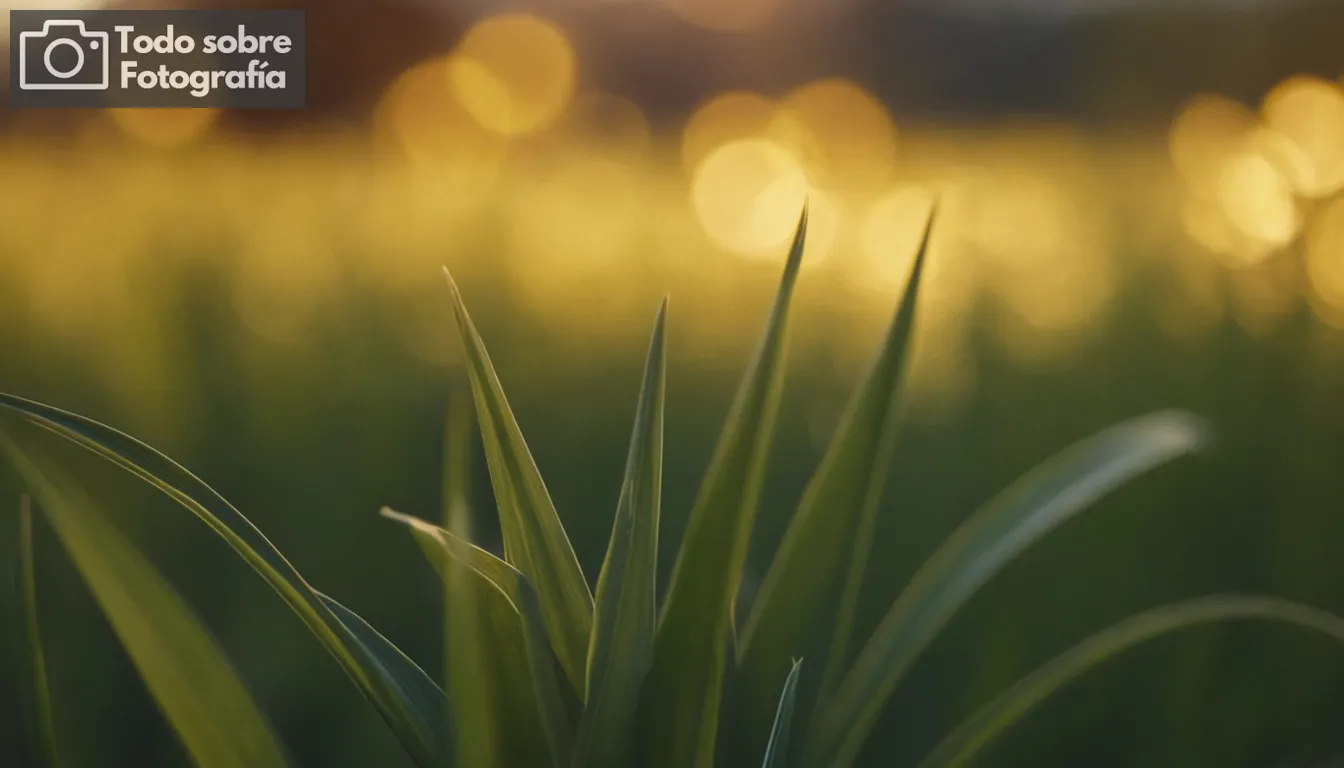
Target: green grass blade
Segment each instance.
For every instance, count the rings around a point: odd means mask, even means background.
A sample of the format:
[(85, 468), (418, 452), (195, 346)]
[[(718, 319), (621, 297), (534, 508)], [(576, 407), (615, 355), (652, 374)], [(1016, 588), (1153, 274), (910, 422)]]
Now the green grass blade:
[(25, 494), (20, 501), (19, 580), (23, 612), (24, 660), (29, 680), (28, 696), (34, 734), (32, 746), (34, 756), (41, 755), (39, 764), (45, 768), (57, 768), (60, 761), (56, 738), (37, 607), (36, 573), (34, 560), (31, 503)]
[(803, 211), (768, 323), (753, 361), (739, 389), (690, 517), (687, 533), (676, 562), (656, 637), (654, 661), (642, 693), (642, 723), (646, 736), (646, 762), (655, 767), (711, 766), (714, 755), (732, 609), (746, 557), (783, 381), (787, 320), (804, 247), (807, 217)]
[(1134, 646), (1167, 633), (1207, 623), (1231, 620), (1265, 620), (1284, 623), (1323, 633), (1344, 643), (1344, 618), (1307, 606), (1271, 597), (1247, 596), (1210, 596), (1153, 609), (1131, 617), (1093, 636), (1039, 668), (983, 707), (945, 739), (921, 762), (921, 768), (940, 768), (962, 764), (1000, 732), (1011, 725), (1054, 691), (1108, 658)]
[(848, 766), (859, 751), (881, 709), (910, 665), (958, 610), (995, 573), (1041, 537), (1108, 492), (1148, 470), (1197, 448), (1203, 441), (1204, 427), (1195, 417), (1179, 412), (1160, 412), (1121, 423), (1079, 443), (1032, 471), (967, 520), (924, 564), (891, 607), (830, 700), (821, 704), (808, 752), (807, 765)]
[(652, 658), (657, 619), (656, 592), (658, 534), (661, 493), (665, 382), (665, 337), (666, 299), (658, 311), (649, 349), (630, 443), (624, 479), (606, 555), (598, 582), (593, 631), (588, 653), (585, 706), (577, 738), (574, 761), (575, 768), (604, 768), (624, 765), (628, 761), (629, 738), (635, 722), (640, 690)]
[[(499, 681), (492, 683), (487, 665), (481, 662), (491, 657), (492, 649), (486, 635), (487, 607), (472, 574), (461, 567), (443, 574), (444, 627), (444, 690), (448, 692), (455, 729), (456, 754), (459, 765), (488, 768), (505, 765), (499, 755), (506, 723), (496, 716), (501, 696)], [(445, 426), (442, 500), (443, 527), (466, 541), (471, 538), (471, 518), (468, 493), (472, 428), (472, 405), (469, 393), (457, 391), (450, 396)]]
[(747, 754), (758, 754), (767, 738), (776, 687), (796, 655), (820, 648), (826, 660), (819, 691), (806, 701), (826, 697), (850, 660), (851, 628), (880, 502), (897, 436), (897, 404), (902, 374), (909, 353), (919, 288), (933, 221), (930, 217), (915, 258), (910, 278), (884, 342), (861, 387), (855, 392), (815, 475), (811, 479), (744, 626), (738, 651), (744, 733), (738, 735)]
[(166, 719), (170, 722), (194, 762), (202, 768), (282, 768), (286, 763), (283, 752), (245, 688), (234, 673), (220, 648), (179, 596), (137, 550), (86, 498), (44, 461), (15, 449), (6, 439), (5, 447), (25, 483), (30, 487), (70, 557), (99, 604)]
[[(450, 750), (447, 726), (439, 715), (444, 705), (441, 701), (416, 701), (403, 698), (400, 691), (424, 689), (423, 681), (403, 681), (360, 646), (348, 644), (348, 634), (309, 585), (271, 542), (240, 512), (213, 489), (175, 461), (133, 437), (88, 418), (16, 396), (0, 393), (0, 411), (7, 411), (75, 443), (127, 471), (164, 493), (203, 521), (225, 541), (276, 590), (369, 699), (418, 765), (428, 768), (439, 765)], [(416, 677), (427, 677), (421, 670)]]
[(454, 564), (465, 565), (497, 590), (513, 607), (519, 619), (537, 709), (553, 763), (558, 768), (567, 767), (572, 751), (573, 735), (563, 691), (555, 675), (556, 660), (547, 636), (538, 593), (526, 576), (509, 564), (486, 551), (459, 539), (449, 532), (420, 519), (384, 508), (382, 515), (408, 526), (429, 559), (446, 579), (452, 573)]
[(767, 744), (762, 768), (784, 768), (787, 760), (789, 738), (797, 695), (797, 690), (802, 660), (794, 660), (776, 709), (774, 721)]
[(510, 407), (483, 342), (468, 313), (454, 281), (445, 269), (464, 350), (489, 470), (499, 511), (506, 560), (536, 585), (548, 635), (568, 679), (577, 691), (584, 691), (584, 672), (593, 612), (592, 597), (575, 554)]

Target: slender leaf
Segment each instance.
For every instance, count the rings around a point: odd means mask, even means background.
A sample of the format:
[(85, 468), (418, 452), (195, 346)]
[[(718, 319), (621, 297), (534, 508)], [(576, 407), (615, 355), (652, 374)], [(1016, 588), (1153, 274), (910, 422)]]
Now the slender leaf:
[(598, 581), (593, 631), (588, 653), (586, 702), (577, 738), (573, 763), (576, 768), (619, 766), (628, 761), (629, 739), (636, 717), (640, 689), (652, 658), (657, 619), (656, 600), (657, 554), (661, 491), (665, 381), (664, 333), (667, 303), (665, 299), (658, 312), (649, 348), (622, 487), (606, 557)]
[(30, 700), (29, 709), (32, 717), (34, 758), (40, 754), (40, 764), (46, 768), (57, 768), (60, 762), (53, 717), (38, 615), (35, 565), (34, 560), (31, 504), (28, 496), (24, 495), (20, 501), (19, 579), (24, 619), (23, 623), (25, 655), (24, 659), (29, 678), (28, 696)]
[(454, 561), (465, 565), (484, 579), (508, 600), (518, 614), (537, 706), (554, 765), (560, 768), (567, 765), (572, 751), (573, 734), (563, 693), (555, 674), (556, 661), (546, 635), (537, 592), (527, 577), (509, 564), (480, 548), (458, 539), (454, 535), (423, 520), (384, 509), (383, 516), (408, 526), (430, 560), (446, 578)]
[(387, 671), (387, 678), (399, 687), (394, 692), (405, 700), (424, 702), (427, 711), (443, 724), (444, 729), (450, 730), (448, 702), (441, 689), (407, 656), (357, 614), (324, 593), (316, 592), (317, 596), (334, 616), (348, 647), (357, 648), (362, 657), (374, 660), (379, 667)]
[(158, 489), (201, 519), (224, 540), (277, 591), (369, 699), (420, 767), (438, 766), (450, 750), (447, 726), (440, 715), (445, 705), (441, 690), (424, 699), (406, 699), (404, 691), (429, 691), (427, 676), (416, 667), (416, 681), (401, 679), (365, 647), (350, 643), (348, 633), (307, 583), (269, 540), (240, 512), (214, 490), (178, 463), (137, 439), (88, 418), (16, 396), (0, 393), (0, 408), (75, 443), (118, 466)]
[(1050, 531), (1105, 494), (1146, 471), (1197, 448), (1203, 442), (1204, 425), (1193, 416), (1178, 412), (1160, 412), (1118, 424), (1076, 445), (1026, 475), (976, 513), (948, 538), (919, 570), (890, 609), (829, 702), (822, 702), (806, 761), (808, 765), (848, 766), (857, 754), (888, 697), (911, 664), (963, 604), (1002, 567)]
[(22, 452), (6, 439), (4, 446), (23, 479), (37, 497), (44, 512), (135, 665), (138, 672), (195, 763), (202, 768), (283, 767), (287, 762), (267, 723), (232, 670), (220, 648), (183, 601), (133, 545), (77, 489), (40, 458)]
[(1131, 647), (1170, 632), (1207, 623), (1241, 619), (1266, 620), (1285, 623), (1323, 633), (1344, 643), (1344, 618), (1307, 606), (1272, 597), (1250, 596), (1210, 596), (1153, 609), (1131, 617), (1093, 636), (1039, 668), (983, 707), (945, 739), (921, 762), (922, 768), (938, 768), (960, 764), (1054, 691), (1108, 658)]
[(899, 388), (909, 351), (919, 288), (934, 219), (929, 217), (906, 288), (881, 349), (874, 360), (863, 385), (856, 391), (817, 471), (811, 479), (776, 556), (769, 569), (742, 632), (738, 658), (742, 683), (745, 753), (758, 754), (768, 735), (775, 682), (786, 672), (794, 655), (821, 647), (826, 662), (819, 690), (807, 699), (826, 698), (850, 659), (852, 622), (869, 553), (879, 505), (895, 445)]
[(770, 440), (782, 389), (789, 310), (804, 248), (807, 214), (803, 210), (768, 324), (755, 356), (738, 391), (690, 517), (687, 533), (675, 564), (656, 639), (653, 664), (642, 693), (642, 723), (646, 736), (644, 762), (653, 767), (711, 766), (714, 756), (731, 618), (758, 503)]
[(585, 662), (592, 621), (593, 600), (575, 554), (510, 407), (483, 342), (468, 313), (454, 281), (445, 269), (462, 342), (504, 539), (505, 560), (535, 583), (548, 635), (567, 677), (576, 690), (583, 692)]
[[(455, 729), (456, 756), (460, 765), (488, 768), (507, 765), (500, 756), (508, 728), (517, 732), (518, 724), (496, 716), (502, 693), (499, 682), (492, 684), (489, 665), (482, 662), (493, 655), (485, 627), (487, 606), (476, 584), (478, 579), (464, 568), (454, 568), (443, 574), (445, 670), (444, 690), (448, 692)], [(473, 423), (470, 395), (456, 391), (450, 398), (445, 428), (443, 487), (442, 495), (444, 528), (470, 541), (471, 525), (468, 495), (469, 461)]]
[(762, 768), (784, 768), (787, 760), (789, 739), (796, 700), (797, 689), (801, 668), (801, 660), (794, 660), (776, 710), (774, 721), (767, 744)]

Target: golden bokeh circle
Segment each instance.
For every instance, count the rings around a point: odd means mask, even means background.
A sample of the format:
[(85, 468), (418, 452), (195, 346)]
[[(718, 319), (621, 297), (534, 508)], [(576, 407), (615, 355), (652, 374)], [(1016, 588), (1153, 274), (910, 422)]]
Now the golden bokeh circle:
[(692, 208), (705, 231), (716, 244), (730, 251), (747, 254), (763, 253), (785, 245), (791, 236), (808, 192), (807, 179), (796, 158), (777, 143), (764, 139), (741, 139), (726, 143), (709, 154), (696, 168), (691, 189)]
[(749, 91), (730, 91), (713, 97), (699, 106), (688, 121), (683, 131), (681, 152), (683, 164), (691, 172), (713, 151), (733, 140), (764, 136), (777, 114), (777, 105), (762, 94)]
[(859, 84), (843, 78), (829, 78), (810, 83), (792, 91), (781, 102), (779, 113), (772, 123), (770, 137), (793, 150), (801, 159), (809, 178), (819, 186), (833, 189), (875, 193), (883, 189), (893, 173), (896, 157), (896, 127), (883, 104)]
[(1216, 197), (1225, 163), (1243, 149), (1248, 136), (1256, 125), (1256, 118), (1250, 110), (1240, 103), (1222, 96), (1203, 94), (1194, 97), (1179, 110), (1169, 131), (1168, 146), (1172, 163), (1189, 190), (1198, 197), (1211, 200)]
[(448, 62), (449, 84), (456, 98), (480, 125), (503, 136), (528, 135), (548, 127), (562, 114), (573, 96), (577, 67), (575, 53), (563, 31), (553, 23), (531, 14), (505, 14), (484, 19), (468, 30)]
[(1276, 86), (1265, 99), (1262, 112), (1265, 125), (1285, 138), (1295, 151), (1295, 161), (1286, 164), (1289, 177), (1297, 191), (1309, 197), (1323, 197), (1344, 187), (1344, 91), (1334, 84), (1320, 78), (1303, 76), (1288, 79)]

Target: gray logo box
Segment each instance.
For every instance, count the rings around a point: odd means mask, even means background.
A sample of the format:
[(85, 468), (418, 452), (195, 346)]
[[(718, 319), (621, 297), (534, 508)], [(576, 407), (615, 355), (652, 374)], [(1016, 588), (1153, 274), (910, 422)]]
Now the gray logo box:
[(10, 102), (13, 107), (161, 107), (302, 108), (305, 104), (305, 17), (303, 11), (17, 11), (10, 11)]

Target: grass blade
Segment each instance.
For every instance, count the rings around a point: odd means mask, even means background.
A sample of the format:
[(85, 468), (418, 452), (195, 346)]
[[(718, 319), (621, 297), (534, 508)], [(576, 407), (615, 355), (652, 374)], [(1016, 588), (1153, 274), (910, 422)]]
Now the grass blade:
[(618, 766), (626, 763), (640, 690), (652, 658), (657, 619), (656, 600), (657, 555), (661, 492), (665, 380), (664, 336), (667, 300), (658, 309), (649, 349), (627, 460), (625, 474), (606, 557), (598, 581), (593, 631), (588, 653), (586, 702), (577, 738), (573, 763), (576, 768)]
[(884, 342), (863, 383), (853, 396), (817, 471), (809, 483), (744, 626), (738, 651), (744, 705), (741, 737), (746, 754), (758, 754), (767, 739), (775, 687), (797, 654), (821, 648), (826, 662), (819, 689), (805, 700), (825, 699), (850, 659), (851, 628), (880, 502), (897, 436), (897, 400), (912, 336), (918, 292), (933, 220), (929, 217), (907, 285)]
[(654, 661), (643, 691), (642, 704), (647, 753), (643, 757), (651, 766), (709, 766), (713, 762), (732, 608), (746, 556), (783, 381), (786, 336), (790, 306), (804, 248), (807, 214), (803, 211), (768, 323), (753, 361), (739, 389), (690, 517), (687, 532), (676, 562), (656, 637)]
[[(443, 574), (444, 622), (444, 690), (448, 692), (455, 732), (456, 755), (459, 765), (489, 768), (506, 765), (499, 756), (506, 720), (496, 717), (501, 693), (488, 677), (489, 667), (482, 661), (491, 658), (491, 646), (486, 635), (487, 607), (472, 574), (461, 567)], [(444, 528), (465, 540), (471, 540), (471, 523), (468, 502), (469, 466), (473, 423), (470, 395), (459, 391), (450, 396), (445, 427), (442, 501)]]
[(386, 508), (381, 512), (385, 517), (407, 525), (429, 559), (446, 579), (452, 573), (454, 564), (465, 565), (496, 589), (509, 603), (518, 615), (537, 709), (554, 767), (561, 768), (567, 765), (572, 752), (573, 734), (563, 692), (555, 675), (556, 659), (547, 638), (538, 593), (526, 576), (509, 564), (486, 551), (459, 539), (449, 532), (417, 518), (401, 514)]
[(1212, 622), (1252, 619), (1285, 623), (1323, 633), (1344, 643), (1344, 618), (1307, 606), (1271, 597), (1247, 596), (1210, 596), (1153, 609), (1131, 617), (1093, 636), (1039, 668), (983, 707), (945, 739), (921, 762), (921, 768), (939, 768), (961, 764), (1002, 730), (1010, 726), (1051, 693), (1110, 657), (1136, 645), (1170, 632)]
[(49, 768), (57, 768), (60, 762), (55, 731), (37, 608), (36, 576), (34, 559), (31, 504), (28, 496), (24, 495), (20, 501), (19, 580), (24, 619), (23, 624), (25, 661), (30, 683), (28, 694), (31, 699), (28, 709), (32, 713), (34, 736), (32, 747), (35, 757), (40, 754), (40, 761), (36, 764)]
[(483, 342), (468, 313), (454, 281), (445, 269), (464, 350), (489, 470), (498, 507), (507, 562), (524, 574), (538, 589), (541, 610), (552, 646), (571, 684), (578, 691), (584, 691), (584, 672), (593, 612), (592, 597), (575, 554), (505, 396)]
[(784, 768), (787, 760), (788, 745), (796, 699), (797, 689), (801, 668), (801, 660), (794, 660), (777, 707), (774, 721), (767, 744), (762, 768)]
[(1002, 567), (1044, 535), (1105, 494), (1142, 473), (1197, 448), (1203, 442), (1204, 426), (1194, 417), (1180, 412), (1162, 412), (1124, 422), (1081, 442), (1028, 474), (967, 520), (922, 566), (885, 616), (830, 701), (821, 703), (806, 765), (848, 766), (857, 754), (886, 700), (911, 664), (961, 606)]
[[(175, 461), (133, 437), (88, 418), (16, 396), (0, 393), (0, 408), (75, 443), (127, 471), (164, 493), (203, 521), (225, 541), (277, 591), (369, 699), (418, 765), (428, 768), (438, 765), (450, 751), (447, 727), (440, 715), (445, 705), (442, 692), (427, 700), (407, 699), (405, 691), (429, 690), (422, 680), (401, 680), (363, 647), (349, 643), (348, 633), (309, 585), (271, 542), (240, 512), (213, 489)], [(420, 677), (429, 678), (416, 668)]]
[(87, 499), (45, 462), (17, 450), (6, 440), (4, 445), (23, 480), (30, 487), (70, 557), (99, 604), (166, 719), (170, 722), (194, 762), (202, 768), (281, 767), (287, 765), (281, 748), (220, 649), (183, 601), (139, 552)]

